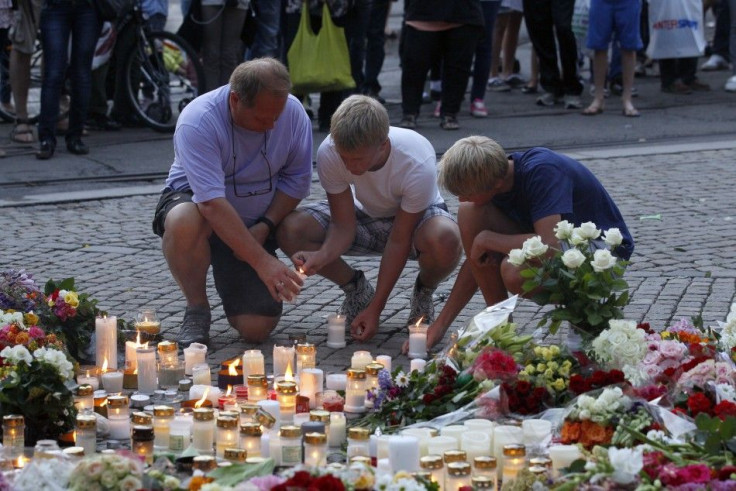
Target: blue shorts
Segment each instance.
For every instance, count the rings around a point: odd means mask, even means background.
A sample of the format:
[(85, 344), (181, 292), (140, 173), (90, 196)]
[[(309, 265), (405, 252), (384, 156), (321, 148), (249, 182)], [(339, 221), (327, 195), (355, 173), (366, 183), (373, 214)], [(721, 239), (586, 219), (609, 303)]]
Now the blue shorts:
[(614, 32), (622, 50), (637, 51), (643, 47), (639, 29), (641, 4), (639, 0), (591, 0), (589, 15), (588, 34), (586, 48), (598, 51), (607, 51), (611, 42)]

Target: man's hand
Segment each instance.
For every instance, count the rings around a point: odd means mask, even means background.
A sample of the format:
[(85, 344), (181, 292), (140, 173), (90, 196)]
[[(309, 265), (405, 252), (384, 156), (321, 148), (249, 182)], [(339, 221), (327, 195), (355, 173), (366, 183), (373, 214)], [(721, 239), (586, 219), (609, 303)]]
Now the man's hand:
[(257, 266), (256, 271), (260, 279), (264, 282), (273, 298), (277, 301), (292, 301), (298, 295), (303, 284), (302, 280), (297, 273), (279, 260), (269, 255), (267, 260)]
[(488, 231), (483, 231), (474, 238), (470, 253), (470, 260), (478, 267), (483, 267), (495, 265), (500, 265), (503, 258), (503, 255), (492, 250), (489, 246), (488, 242), (492, 236), (492, 233)]
[(380, 312), (374, 312), (369, 305), (369, 307), (362, 311), (353, 321), (350, 327), (353, 338), (361, 342), (365, 342), (373, 338), (378, 331)]
[(299, 251), (290, 258), (296, 267), (300, 269), (305, 274), (309, 276), (317, 273), (324, 265), (322, 262), (319, 251)]
[[(429, 351), (437, 344), (442, 341), (447, 328), (442, 326), (436, 322), (433, 322), (429, 327), (427, 333), (427, 350)], [(404, 343), (401, 350), (402, 354), (407, 354), (409, 350), (409, 340), (407, 339)]]
[(264, 245), (269, 234), (269, 230), (268, 226), (264, 223), (259, 222), (249, 227), (249, 231), (256, 241), (262, 246)]

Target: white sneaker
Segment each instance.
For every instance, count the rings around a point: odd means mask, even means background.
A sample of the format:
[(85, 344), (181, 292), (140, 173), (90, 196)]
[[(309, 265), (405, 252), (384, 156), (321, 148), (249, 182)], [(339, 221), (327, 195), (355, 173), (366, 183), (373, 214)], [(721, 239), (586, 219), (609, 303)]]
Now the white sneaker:
[(488, 112), (486, 107), (481, 99), (476, 99), (472, 101), (470, 110), (471, 116), (478, 118), (484, 118), (488, 116)]
[(565, 109), (582, 109), (583, 105), (580, 96), (570, 95), (564, 95), (564, 105)]
[(732, 75), (727, 81), (724, 88), (727, 92), (736, 92), (736, 75)]
[(727, 60), (723, 57), (717, 54), (713, 54), (701, 67), (701, 70), (706, 71), (713, 71), (724, 70), (728, 68), (729, 64)]

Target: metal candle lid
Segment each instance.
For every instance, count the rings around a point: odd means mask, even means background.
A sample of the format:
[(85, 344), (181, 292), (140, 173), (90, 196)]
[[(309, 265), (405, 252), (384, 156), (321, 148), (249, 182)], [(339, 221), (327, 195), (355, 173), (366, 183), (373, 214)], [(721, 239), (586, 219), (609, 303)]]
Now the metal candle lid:
[(262, 431), (261, 426), (257, 423), (244, 423), (240, 425), (240, 434), (247, 436), (251, 436), (258, 437), (262, 436)]

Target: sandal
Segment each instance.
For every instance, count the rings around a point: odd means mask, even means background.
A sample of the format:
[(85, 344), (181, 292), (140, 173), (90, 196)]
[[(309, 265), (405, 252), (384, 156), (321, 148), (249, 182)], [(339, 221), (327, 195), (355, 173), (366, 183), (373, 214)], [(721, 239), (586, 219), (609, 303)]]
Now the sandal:
[(592, 104), (589, 106), (581, 112), (582, 115), (587, 116), (592, 116), (602, 114), (604, 109), (603, 106), (599, 106)]
[(17, 119), (13, 128), (10, 133), (10, 140), (16, 143), (27, 144), (35, 143), (36, 139), (33, 128), (29, 120)]
[(445, 130), (459, 130), (459, 124), (455, 116), (446, 115), (442, 117), (442, 121), (440, 123), (440, 127)]

